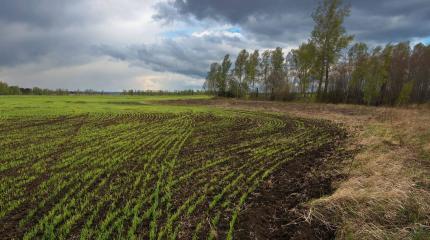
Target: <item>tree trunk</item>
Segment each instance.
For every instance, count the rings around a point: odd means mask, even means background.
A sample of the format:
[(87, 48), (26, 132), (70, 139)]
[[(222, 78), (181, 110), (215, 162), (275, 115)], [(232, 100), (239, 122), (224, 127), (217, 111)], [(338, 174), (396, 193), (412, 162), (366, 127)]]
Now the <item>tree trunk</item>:
[(241, 75), (239, 76), (238, 85), (236, 87), (236, 98), (239, 98), (239, 91), (241, 83)]
[(317, 93), (317, 99), (320, 100), (321, 100), (321, 91), (323, 79), (324, 71), (324, 60), (323, 63), (321, 67), (320, 73), (318, 86)]
[(329, 69), (329, 64), (327, 63), (325, 67), (325, 80), (324, 91), (324, 95), (325, 99), (327, 97), (328, 85)]

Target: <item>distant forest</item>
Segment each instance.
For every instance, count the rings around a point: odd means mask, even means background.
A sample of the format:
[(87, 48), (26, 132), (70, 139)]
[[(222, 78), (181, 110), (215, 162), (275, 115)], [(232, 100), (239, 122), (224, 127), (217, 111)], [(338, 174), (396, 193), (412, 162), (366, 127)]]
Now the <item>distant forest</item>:
[(371, 48), (365, 43), (356, 43), (351, 45), (355, 36), (348, 35), (343, 25), (344, 20), (350, 13), (350, 6), (343, 4), (341, 0), (322, 0), (312, 15), (315, 24), (310, 39), (286, 55), (280, 47), (270, 50), (249, 52), (245, 50), (240, 51), (233, 65), (229, 55), (225, 56), (221, 63), (212, 63), (205, 82), (203, 88), (214, 95), (227, 97), (246, 98), (257, 98), (275, 100), (286, 100), (301, 99), (335, 103), (349, 103), (375, 105), (398, 105), (412, 103), (423, 103), (430, 100), (430, 46), (419, 43), (412, 48), (409, 42), (404, 42)]
[(124, 90), (121, 92), (110, 92), (98, 91), (90, 89), (84, 90), (76, 90), (72, 91), (65, 89), (58, 89), (54, 90), (48, 89), (43, 89), (38, 87), (30, 88), (22, 88), (18, 86), (10, 86), (6, 83), (0, 81), (0, 95), (123, 95), (138, 96), (173, 95), (197, 95), (208, 94), (204, 91), (188, 90), (166, 91), (158, 90)]
[[(47, 89), (43, 89), (38, 87), (30, 88), (22, 88), (18, 86), (10, 86), (6, 83), (0, 81), (0, 95), (66, 95), (70, 93), (68, 90), (62, 89), (53, 90)], [(91, 90), (86, 90), (89, 91)]]

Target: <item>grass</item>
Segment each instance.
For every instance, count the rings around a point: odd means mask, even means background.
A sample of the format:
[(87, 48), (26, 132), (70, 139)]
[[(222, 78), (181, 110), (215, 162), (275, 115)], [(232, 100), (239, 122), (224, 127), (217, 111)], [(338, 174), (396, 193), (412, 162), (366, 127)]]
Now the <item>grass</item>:
[[(163, 100), (187, 99), (191, 97), (63, 96), (0, 97), (0, 179), (0, 234), (1, 238), (46, 239), (58, 238), (101, 239), (177, 239), (222, 238), (233, 239), (239, 215), (249, 195), (283, 164), (312, 152), (319, 151), (332, 144), (339, 133), (317, 121), (259, 112), (220, 109), (207, 106), (179, 106), (159, 102)], [(192, 97), (207, 100), (205, 96)]]
[(170, 96), (0, 96), (0, 117), (45, 115), (43, 116), (68, 115), (72, 115), (88, 113), (113, 113), (146, 112), (169, 112), (198, 111), (204, 109), (200, 107), (186, 107), (172, 106), (156, 104), (155, 102), (166, 100), (191, 99), (208, 99), (211, 97), (204, 95), (180, 96)]

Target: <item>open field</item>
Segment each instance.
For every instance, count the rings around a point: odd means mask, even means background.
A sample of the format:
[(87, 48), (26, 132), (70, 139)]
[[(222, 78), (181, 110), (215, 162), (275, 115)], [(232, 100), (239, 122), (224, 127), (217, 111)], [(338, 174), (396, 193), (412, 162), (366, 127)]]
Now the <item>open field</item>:
[(64, 96), (34, 96), (30, 97), (0, 97), (0, 239), (210, 239), (311, 239), (315, 238), (330, 239), (334, 237), (341, 239), (425, 239), (429, 238), (430, 210), (430, 112), (425, 109), (395, 109), (362, 107), (350, 105), (305, 104), (210, 99), (204, 96), (184, 97)]
[(15, 116), (49, 116), (68, 115), (92, 113), (117, 113), (144, 112), (167, 112), (171, 113), (178, 112), (199, 110), (199, 107), (188, 107), (186, 108), (178, 106), (173, 107), (148, 104), (152, 101), (189, 99), (207, 99), (210, 97), (205, 95), (183, 96), (96, 96), (84, 96), (0, 96), (0, 118)]
[[(286, 171), (292, 174), (287, 178), (291, 187), (289, 208), (293, 208), (304, 200), (321, 196), (331, 191), (329, 178), (324, 185), (319, 182), (309, 185), (307, 174), (317, 162), (322, 162), (344, 151), (342, 142), (346, 137), (346, 132), (330, 122), (251, 111), (221, 109), (203, 106), (185, 106), (161, 105), (150, 102), (161, 98), (133, 97), (13, 97), (1, 98), (0, 138), (0, 239), (22, 238), (93, 239), (125, 238), (130, 239), (218, 239), (246, 238), (250, 236), (238, 218), (250, 198), (258, 195), (257, 187), (266, 186), (269, 190), (273, 176)], [(280, 233), (261, 233), (268, 237), (282, 237), (293, 235), (295, 229)], [(282, 191), (272, 196), (273, 201), (285, 199)]]

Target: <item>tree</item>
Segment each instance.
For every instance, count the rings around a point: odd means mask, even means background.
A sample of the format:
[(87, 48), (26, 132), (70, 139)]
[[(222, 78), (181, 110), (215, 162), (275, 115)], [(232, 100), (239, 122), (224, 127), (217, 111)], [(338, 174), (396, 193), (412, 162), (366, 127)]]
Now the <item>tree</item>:
[(219, 89), (218, 86), (221, 69), (221, 66), (217, 63), (212, 63), (210, 66), (210, 70), (207, 75), (206, 80), (204, 84), (204, 88), (212, 94), (218, 94)]
[(340, 60), (338, 64), (334, 65), (331, 76), (333, 82), (330, 86), (330, 89), (327, 98), (330, 102), (337, 103), (344, 101), (345, 101), (345, 96), (347, 95), (348, 85), (350, 81), (351, 77), (351, 74), (350, 65), (347, 60), (347, 56), (343, 56), (341, 62)]
[(239, 97), (243, 95), (243, 91), (247, 90), (247, 86), (244, 83), (244, 79), (246, 75), (246, 65), (249, 54), (248, 53), (244, 48), (238, 55), (235, 63), (234, 72), (238, 82), (238, 86), (236, 89), (236, 97)]
[(226, 96), (227, 86), (227, 80), (228, 74), (230, 70), (232, 64), (230, 60), (228, 53), (224, 58), (222, 62), (219, 70), (220, 70), (217, 83), (218, 95), (225, 96)]
[(0, 95), (8, 95), (9, 93), (9, 88), (8, 84), (0, 81)]
[(408, 81), (410, 82), (405, 83), (402, 88), (397, 99), (397, 104), (400, 105), (404, 105), (410, 103), (411, 94), (413, 89), (413, 81)]
[(234, 72), (235, 71), (231, 71), (231, 73), (227, 75), (228, 89), (228, 96), (231, 97), (238, 97), (237, 94), (239, 91), (239, 87), (238, 82), (235, 77)]
[(20, 88), (17, 86), (10, 86), (9, 89), (9, 94), (12, 95), (20, 95), (22, 94)]
[(268, 80), (270, 88), (270, 98), (273, 100), (281, 97), (285, 99), (288, 94), (289, 89), (288, 84), (286, 77), (286, 73), (285, 69), (284, 60), (285, 60), (284, 55), (282, 48), (278, 47), (271, 52), (271, 72)]
[(409, 42), (403, 42), (397, 44), (392, 47), (389, 75), (387, 83), (385, 87), (384, 103), (392, 105), (397, 102), (403, 87), (409, 80), (409, 63), (410, 49)]
[(381, 94), (382, 87), (386, 81), (387, 74), (384, 62), (384, 56), (382, 52), (382, 47), (378, 47), (373, 50), (372, 54), (369, 58), (368, 71), (367, 77), (363, 87), (363, 101), (369, 105), (373, 105), (377, 104)]
[[(318, 59), (321, 63), (319, 72), (318, 96), (321, 100), (321, 91), (323, 80), (324, 82), (324, 94), (326, 96), (329, 82), (329, 71), (331, 66), (336, 63), (338, 57), (342, 49), (346, 48), (353, 39), (353, 36), (347, 35), (344, 27), (343, 26), (344, 19), (350, 14), (350, 7), (342, 5), (342, 0), (323, 0), (312, 15), (315, 25), (311, 35), (311, 40), (315, 45), (318, 52)], [(323, 79), (325, 74), (325, 80)]]
[(420, 43), (415, 46), (411, 55), (410, 64), (411, 67), (410, 72), (410, 77), (414, 82), (411, 97), (411, 101), (422, 103), (430, 99), (430, 56), (430, 46), (426, 46)]
[(212, 94), (220, 96), (226, 96), (227, 94), (228, 78), (229, 71), (232, 64), (230, 60), (228, 53), (223, 59), (222, 63), (220, 64), (215, 62), (210, 65), (210, 69), (207, 75), (206, 79), (202, 88), (208, 91)]
[(368, 73), (369, 68), (368, 63), (369, 59), (368, 48), (365, 43), (357, 43), (352, 46), (348, 52), (348, 56), (349, 64), (352, 68), (351, 79), (348, 84), (348, 89), (346, 98), (346, 102), (362, 103), (363, 97), (363, 90), (365, 81), (368, 77), (369, 71)]
[[(251, 91), (254, 92), (255, 90), (255, 86), (257, 81), (258, 73), (259, 56), (259, 52), (260, 51), (256, 50), (249, 56), (246, 66), (246, 72), (248, 85), (251, 86)], [(258, 94), (258, 90), (257, 88), (257, 92)]]
[(297, 70), (297, 74), (300, 81), (300, 91), (304, 98), (306, 97), (306, 93), (308, 89), (310, 84), (310, 80), (313, 74), (315, 69), (316, 60), (316, 50), (315, 45), (311, 42), (301, 44), (297, 50), (293, 50), (293, 59), (295, 66)]
[(269, 78), (271, 70), (271, 51), (269, 50), (265, 50), (262, 54), (260, 65), (260, 67), (261, 73), (260, 71), (261, 76), (261, 80), (262, 84), (264, 87), (264, 92), (267, 93), (268, 93), (269, 85)]

